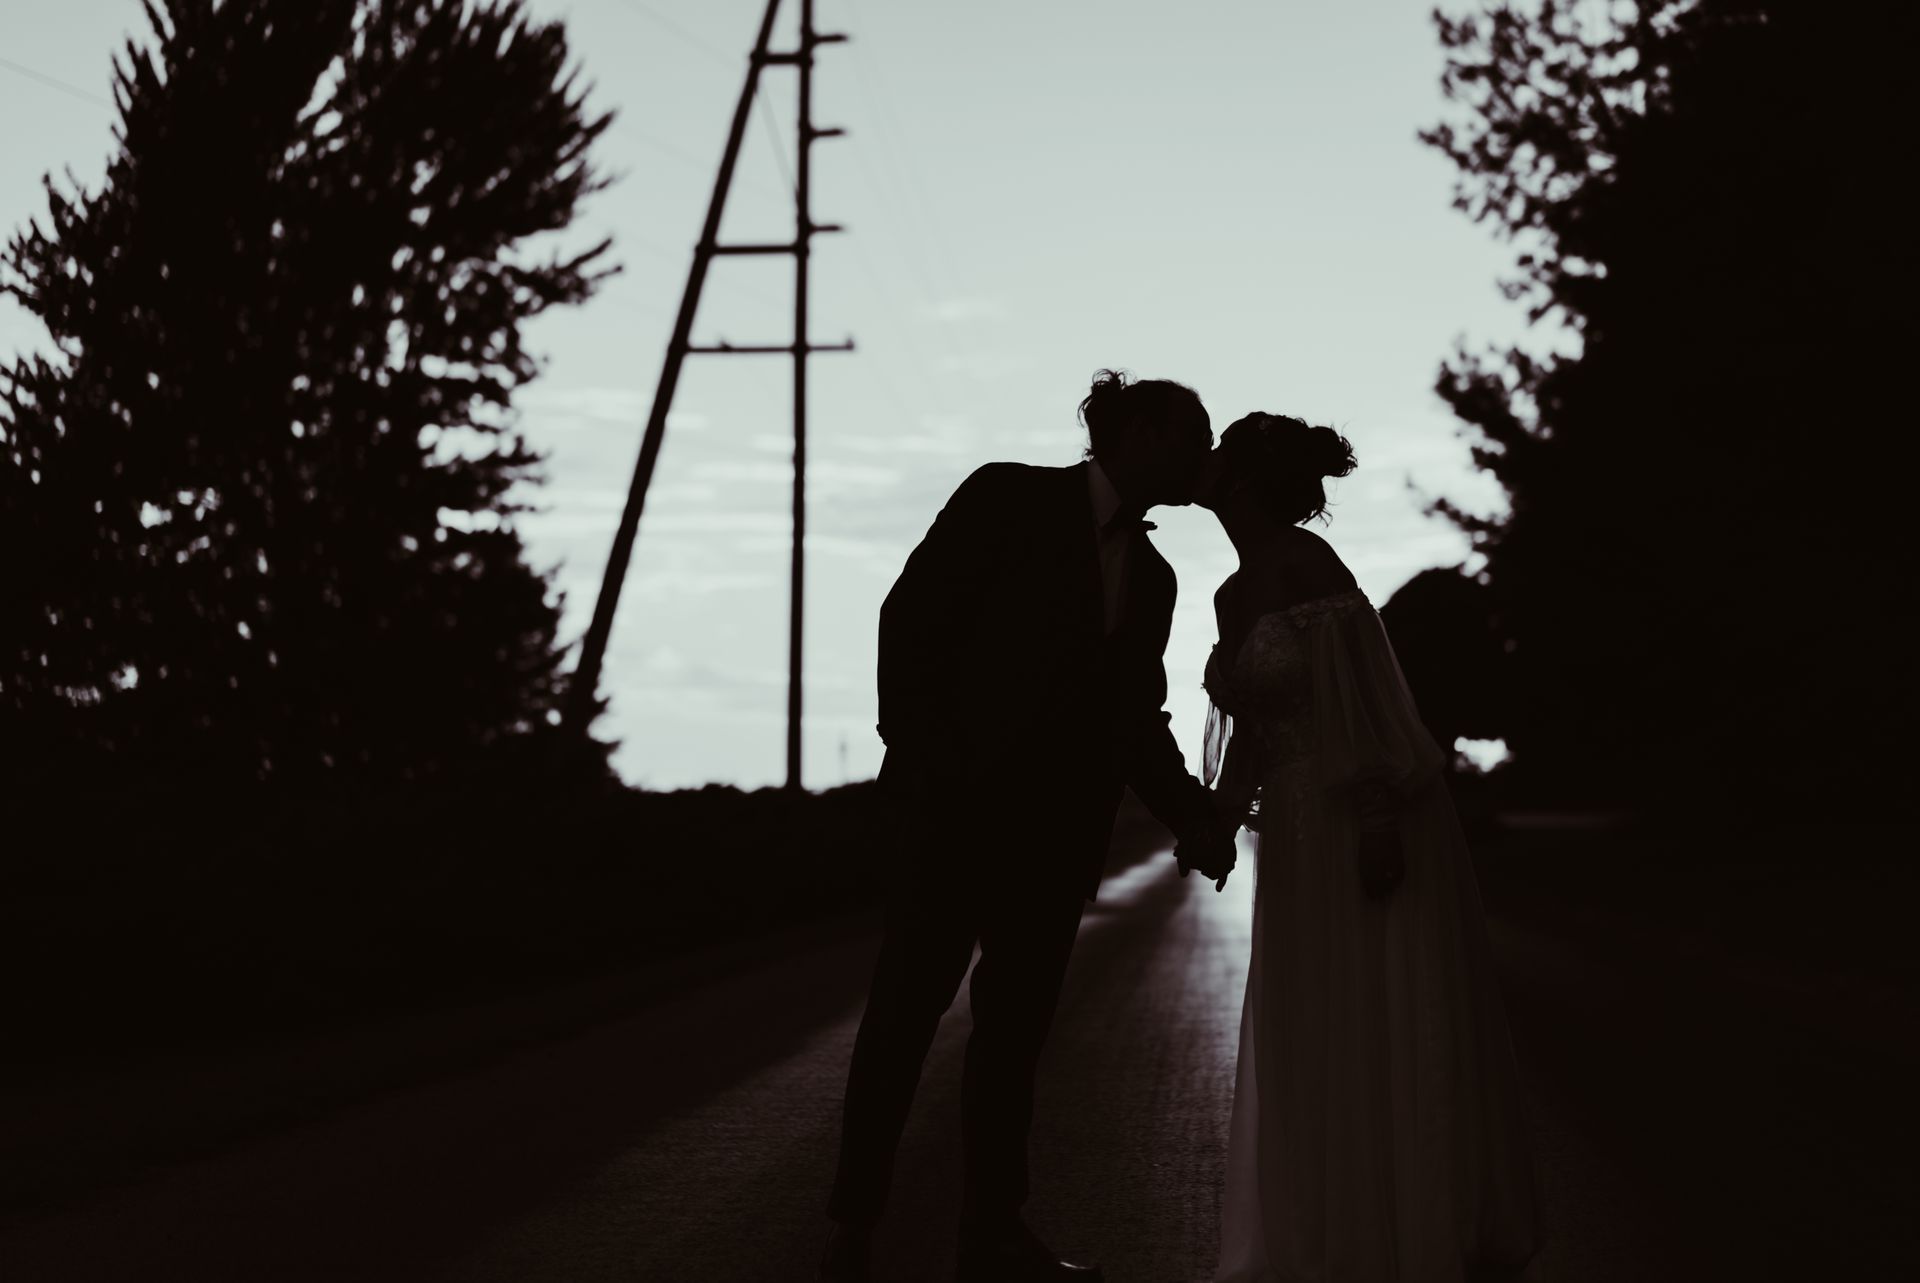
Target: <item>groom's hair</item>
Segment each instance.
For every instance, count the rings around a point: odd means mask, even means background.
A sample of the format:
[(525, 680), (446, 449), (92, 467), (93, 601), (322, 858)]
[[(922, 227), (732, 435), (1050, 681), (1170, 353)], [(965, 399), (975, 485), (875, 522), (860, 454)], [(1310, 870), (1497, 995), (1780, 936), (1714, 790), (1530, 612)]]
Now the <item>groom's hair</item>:
[(1088, 432), (1091, 455), (1097, 458), (1123, 438), (1146, 425), (1161, 422), (1178, 425), (1192, 434), (1192, 448), (1201, 455), (1212, 449), (1213, 439), (1209, 417), (1199, 397), (1191, 388), (1171, 380), (1134, 380), (1123, 370), (1104, 369), (1096, 372), (1090, 392), (1079, 405), (1079, 420)]

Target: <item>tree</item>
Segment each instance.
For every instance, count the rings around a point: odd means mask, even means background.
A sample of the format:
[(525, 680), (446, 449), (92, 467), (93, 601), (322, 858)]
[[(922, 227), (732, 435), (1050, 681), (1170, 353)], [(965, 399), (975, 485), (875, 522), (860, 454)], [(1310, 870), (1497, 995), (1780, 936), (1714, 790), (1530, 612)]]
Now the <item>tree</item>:
[(1883, 601), (1900, 534), (1895, 490), (1906, 478), (1875, 447), (1891, 442), (1915, 281), (1889, 141), (1911, 12), (1876, 10), (1877, 35), (1864, 41), (1853, 9), (1798, 0), (1671, 0), (1606, 8), (1543, 0), (1436, 19), (1449, 58), (1443, 87), (1466, 113), (1422, 135), (1460, 168), (1456, 206), (1509, 235), (1523, 253), (1508, 295), (1575, 332), (1577, 356), (1460, 353), (1442, 371), (1437, 388), (1479, 439), (1473, 456), (1506, 487), (1511, 512), (1495, 520), (1439, 505), (1476, 538), (1514, 668), (1509, 746), (1562, 800), (1695, 807), (1874, 802), (1890, 784), (1906, 684)]
[(586, 157), (611, 115), (585, 119), (561, 26), (531, 23), (518, 0), (475, 5), (417, 0), (167, 0), (146, 6), (155, 44), (114, 59), (118, 149), (97, 192), (64, 195), (46, 180), (50, 223), (15, 234), (0, 262), (0, 284), (45, 323), (57, 354), (24, 356), (0, 376), (0, 543), (9, 551), (0, 608), (0, 703), (12, 756), (152, 769), (161, 763), (243, 780), (420, 780), (543, 733), (561, 706), (559, 599), (529, 565), (512, 519), (540, 461), (509, 421), (512, 393), (538, 373), (519, 328), (548, 306), (582, 302), (613, 269), (594, 267), (609, 245), (526, 262), (527, 241), (568, 227), (581, 200), (606, 185)]
[(1494, 631), (1487, 586), (1456, 567), (1430, 568), (1411, 577), (1379, 610), (1423, 721), (1439, 745), (1453, 758), (1457, 739), (1499, 739), (1510, 717), (1500, 642)]

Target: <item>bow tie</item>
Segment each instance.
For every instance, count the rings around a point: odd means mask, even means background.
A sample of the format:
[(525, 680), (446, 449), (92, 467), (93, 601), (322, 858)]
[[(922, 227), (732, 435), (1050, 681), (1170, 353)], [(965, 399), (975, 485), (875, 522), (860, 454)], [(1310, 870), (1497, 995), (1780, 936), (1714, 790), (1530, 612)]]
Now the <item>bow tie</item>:
[(1144, 533), (1158, 528), (1154, 523), (1122, 513), (1117, 513), (1102, 526), (1104, 531), (1118, 533)]

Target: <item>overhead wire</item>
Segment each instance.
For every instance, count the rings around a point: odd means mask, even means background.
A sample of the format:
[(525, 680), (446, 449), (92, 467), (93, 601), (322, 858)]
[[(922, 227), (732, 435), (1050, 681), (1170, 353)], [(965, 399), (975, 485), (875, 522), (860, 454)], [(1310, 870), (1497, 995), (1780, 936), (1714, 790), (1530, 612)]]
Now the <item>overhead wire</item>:
[(57, 77), (51, 76), (4, 57), (0, 57), (0, 65), (52, 88), (95, 105), (111, 109), (115, 108), (115, 103)]
[[(942, 247), (951, 243), (942, 226), (911, 157), (912, 151), (898, 146), (894, 126), (899, 114), (893, 107), (882, 70), (870, 64), (856, 41), (850, 46), (856, 81), (874, 116), (880, 148), (880, 158), (906, 203), (918, 203), (918, 211), (909, 217), (920, 223), (927, 239)], [(927, 266), (928, 260), (916, 257), (916, 263), (926, 284), (929, 305), (937, 292), (951, 294), (950, 282), (933, 280), (939, 273)], [(842, 0), (857, 23), (858, 8), (853, 0)]]
[(781, 139), (779, 122), (775, 118), (772, 108), (763, 90), (756, 85), (755, 94), (756, 102), (761, 110), (761, 118), (777, 165), (790, 194), (798, 196), (798, 185), (794, 167), (789, 163)]
[(722, 50), (640, 0), (617, 0), (623, 7), (648, 19), (692, 48), (730, 67), (738, 67), (739, 58)]
[[(861, 238), (853, 238), (855, 252), (873, 299), (894, 315), (896, 330), (915, 351), (914, 372), (924, 384), (929, 368), (912, 335), (913, 328), (896, 298), (881, 284), (882, 275)], [(738, 61), (640, 0), (619, 0), (620, 4), (707, 57), (732, 67)], [(707, 162), (679, 144), (632, 124), (617, 114), (612, 129), (690, 166), (706, 168)], [(111, 110), (113, 101), (6, 57), (0, 57), (0, 66), (68, 96)], [(756, 102), (788, 195), (796, 189), (795, 171), (781, 142), (779, 122), (764, 91), (756, 88)], [(774, 307), (784, 302), (765, 292), (721, 278), (714, 285)], [(856, 56), (856, 75), (877, 120), (884, 112), (863, 60)], [(856, 147), (868, 189), (888, 203), (894, 204), (893, 196), (875, 178), (867, 150)], [(638, 250), (665, 258), (677, 258), (681, 252), (630, 234), (622, 239)], [(917, 254), (908, 256), (930, 305), (934, 282), (923, 257)], [(905, 401), (889, 375), (881, 369), (883, 384), (891, 399), (905, 412)], [(608, 299), (623, 310), (646, 314), (645, 308), (620, 298)], [(880, 140), (891, 157), (890, 126)], [(924, 189), (915, 181), (911, 190), (926, 205)], [(896, 190), (909, 191), (908, 181), (896, 180)], [(757, 181), (771, 188), (771, 181), (763, 178)]]
[[(896, 176), (892, 182), (882, 181), (874, 159), (897, 175), (898, 164), (890, 161), (885, 136), (877, 128), (884, 113), (856, 41), (850, 47), (855, 60), (854, 78), (875, 130), (870, 133), (879, 147), (862, 145), (860, 136), (870, 135), (866, 127), (857, 128), (853, 147), (862, 182), (872, 198), (892, 216), (887, 221), (893, 253), (905, 271), (883, 272), (868, 246), (873, 237), (849, 237), (870, 297), (893, 317), (893, 332), (905, 345), (913, 376), (929, 404), (937, 405), (943, 400), (934, 383), (935, 366), (929, 361), (917, 334), (940, 292), (916, 234), (925, 225), (907, 209), (904, 184)], [(903, 286), (906, 295), (917, 295), (921, 316), (913, 317), (892, 286)], [(895, 390), (895, 402), (903, 401)]]

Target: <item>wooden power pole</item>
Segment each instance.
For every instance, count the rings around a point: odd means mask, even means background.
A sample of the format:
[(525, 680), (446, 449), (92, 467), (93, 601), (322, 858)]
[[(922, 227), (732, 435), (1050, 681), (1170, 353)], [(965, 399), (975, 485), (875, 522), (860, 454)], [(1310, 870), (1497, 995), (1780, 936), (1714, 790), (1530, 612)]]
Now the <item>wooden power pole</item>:
[[(814, 128), (811, 112), (813, 55), (817, 46), (846, 41), (846, 35), (817, 33), (813, 24), (813, 0), (800, 0), (799, 42), (793, 51), (774, 52), (768, 47), (782, 0), (768, 0), (715, 182), (700, 240), (696, 245), (675, 325), (670, 339), (628, 495), (579, 660), (570, 682), (563, 726), (569, 737), (583, 740), (588, 733), (605, 654), (621, 589), (629, 566), (641, 514), (684, 359), (689, 355), (791, 354), (793, 362), (794, 471), (786, 786), (801, 788), (803, 695), (803, 651), (807, 361), (811, 352), (852, 351), (853, 342), (817, 346), (810, 341), (808, 319), (810, 237), (843, 230), (837, 225), (812, 223), (810, 208), (810, 147), (817, 139), (843, 135), (842, 128)], [(792, 65), (798, 72), (798, 125), (794, 240), (790, 243), (722, 244), (717, 241), (725, 205), (763, 67)], [(705, 347), (692, 344), (691, 334), (708, 269), (715, 256), (789, 254), (795, 257), (794, 335), (792, 343), (736, 346), (722, 341)]]

